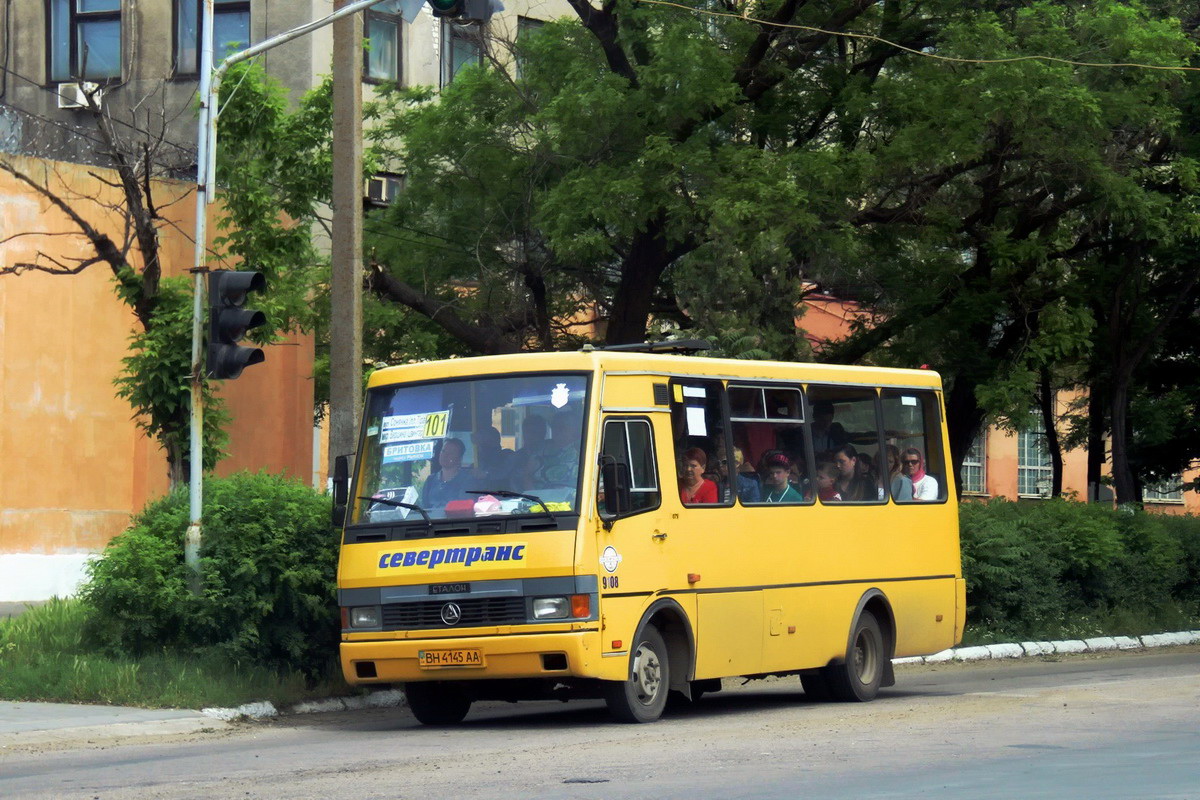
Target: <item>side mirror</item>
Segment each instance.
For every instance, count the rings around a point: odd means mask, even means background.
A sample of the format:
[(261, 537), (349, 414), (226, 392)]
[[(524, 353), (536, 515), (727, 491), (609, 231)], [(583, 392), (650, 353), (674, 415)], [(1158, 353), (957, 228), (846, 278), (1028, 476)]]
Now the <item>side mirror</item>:
[(349, 456), (341, 455), (334, 458), (332, 523), (336, 528), (345, 525), (348, 498), (349, 476)]
[(628, 513), (632, 507), (631, 496), (631, 473), (628, 465), (611, 460), (606, 460), (601, 467), (601, 474), (604, 492), (604, 512), (611, 517), (619, 517)]

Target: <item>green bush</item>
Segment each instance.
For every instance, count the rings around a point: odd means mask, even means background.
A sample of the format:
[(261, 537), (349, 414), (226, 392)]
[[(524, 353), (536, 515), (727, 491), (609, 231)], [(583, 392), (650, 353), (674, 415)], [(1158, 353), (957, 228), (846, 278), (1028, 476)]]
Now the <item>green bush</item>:
[(183, 560), (183, 546), (188, 520), (187, 491), (176, 492), (147, 506), (89, 568), (89, 580), (79, 596), (87, 612), (85, 635), (92, 645), (104, 651), (140, 655), (164, 649), (214, 653), (232, 661), (284, 670), (299, 670), (313, 677), (327, 670), (336, 653), (337, 635), (335, 580), (338, 539), (330, 524), (330, 502), (326, 497), (294, 481), (279, 476), (243, 473), (228, 478), (207, 480), (204, 487), (203, 542), (200, 554), (202, 581), (198, 596), (189, 591), (189, 572)]
[(968, 630), (975, 630), (970, 640), (1099, 635), (1105, 633), (1139, 634), (1195, 620), (1200, 608), (1200, 518), (1157, 515), (1134, 509), (1117, 509), (1062, 500), (1021, 504), (999, 499), (986, 503), (966, 503), (961, 506), (962, 553), (968, 593)]

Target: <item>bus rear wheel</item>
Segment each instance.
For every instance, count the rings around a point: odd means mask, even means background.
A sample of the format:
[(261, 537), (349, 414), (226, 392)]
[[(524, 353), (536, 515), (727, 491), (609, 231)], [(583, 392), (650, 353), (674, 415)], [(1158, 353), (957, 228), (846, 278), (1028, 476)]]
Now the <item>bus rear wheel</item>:
[(634, 723), (652, 722), (660, 718), (666, 705), (670, 683), (670, 675), (666, 643), (657, 628), (647, 625), (638, 637), (632, 652), (631, 676), (628, 680), (607, 682), (604, 687), (604, 698), (611, 714), (619, 721)]
[(437, 682), (407, 683), (404, 688), (406, 698), (410, 709), (418, 721), (427, 726), (453, 725), (462, 721), (470, 710), (471, 700), (459, 687)]
[(835, 699), (846, 702), (863, 702), (871, 700), (876, 696), (881, 685), (888, 656), (881, 627), (875, 616), (870, 611), (863, 611), (855, 622), (844, 663), (830, 666), (822, 670)]

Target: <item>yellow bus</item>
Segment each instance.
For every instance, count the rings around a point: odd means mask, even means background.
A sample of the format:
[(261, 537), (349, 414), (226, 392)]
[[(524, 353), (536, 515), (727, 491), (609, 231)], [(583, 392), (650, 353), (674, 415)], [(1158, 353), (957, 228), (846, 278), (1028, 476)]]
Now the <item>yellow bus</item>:
[(722, 678), (798, 675), (805, 693), (814, 698), (864, 702), (894, 682), (891, 659), (940, 651), (959, 643), (966, 617), (955, 492), (950, 472), (940, 377), (932, 371), (717, 359), (677, 353), (690, 344), (672, 344), (469, 358), (385, 368), (370, 377), (356, 467), (335, 474), (335, 518), (345, 523), (338, 571), (342, 668), (351, 685), (403, 684), (412, 713), (424, 724), (457, 724), (477, 699), (602, 698), (620, 721), (645, 722), (659, 718), (671, 692), (685, 702), (720, 688)]

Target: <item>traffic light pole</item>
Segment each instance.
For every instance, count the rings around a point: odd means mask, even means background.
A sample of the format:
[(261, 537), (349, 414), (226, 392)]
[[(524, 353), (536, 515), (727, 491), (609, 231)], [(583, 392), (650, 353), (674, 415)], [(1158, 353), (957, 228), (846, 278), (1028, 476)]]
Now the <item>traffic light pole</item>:
[(203, 322), (205, 302), (205, 275), (207, 271), (207, 226), (208, 206), (212, 202), (215, 183), (216, 125), (218, 115), (217, 104), (221, 80), (232, 66), (381, 2), (381, 0), (355, 0), (340, 7), (329, 15), (281, 33), (229, 56), (214, 68), (214, 0), (203, 0), (199, 95), (201, 104), (198, 137), (194, 262), (194, 292), (192, 338), (191, 409), (189, 436), (189, 522), (184, 549), (185, 561), (192, 575), (192, 588), (197, 591), (199, 584), (199, 556), (202, 534), (203, 410), (202, 393), (205, 365), (205, 350), (203, 344)]

